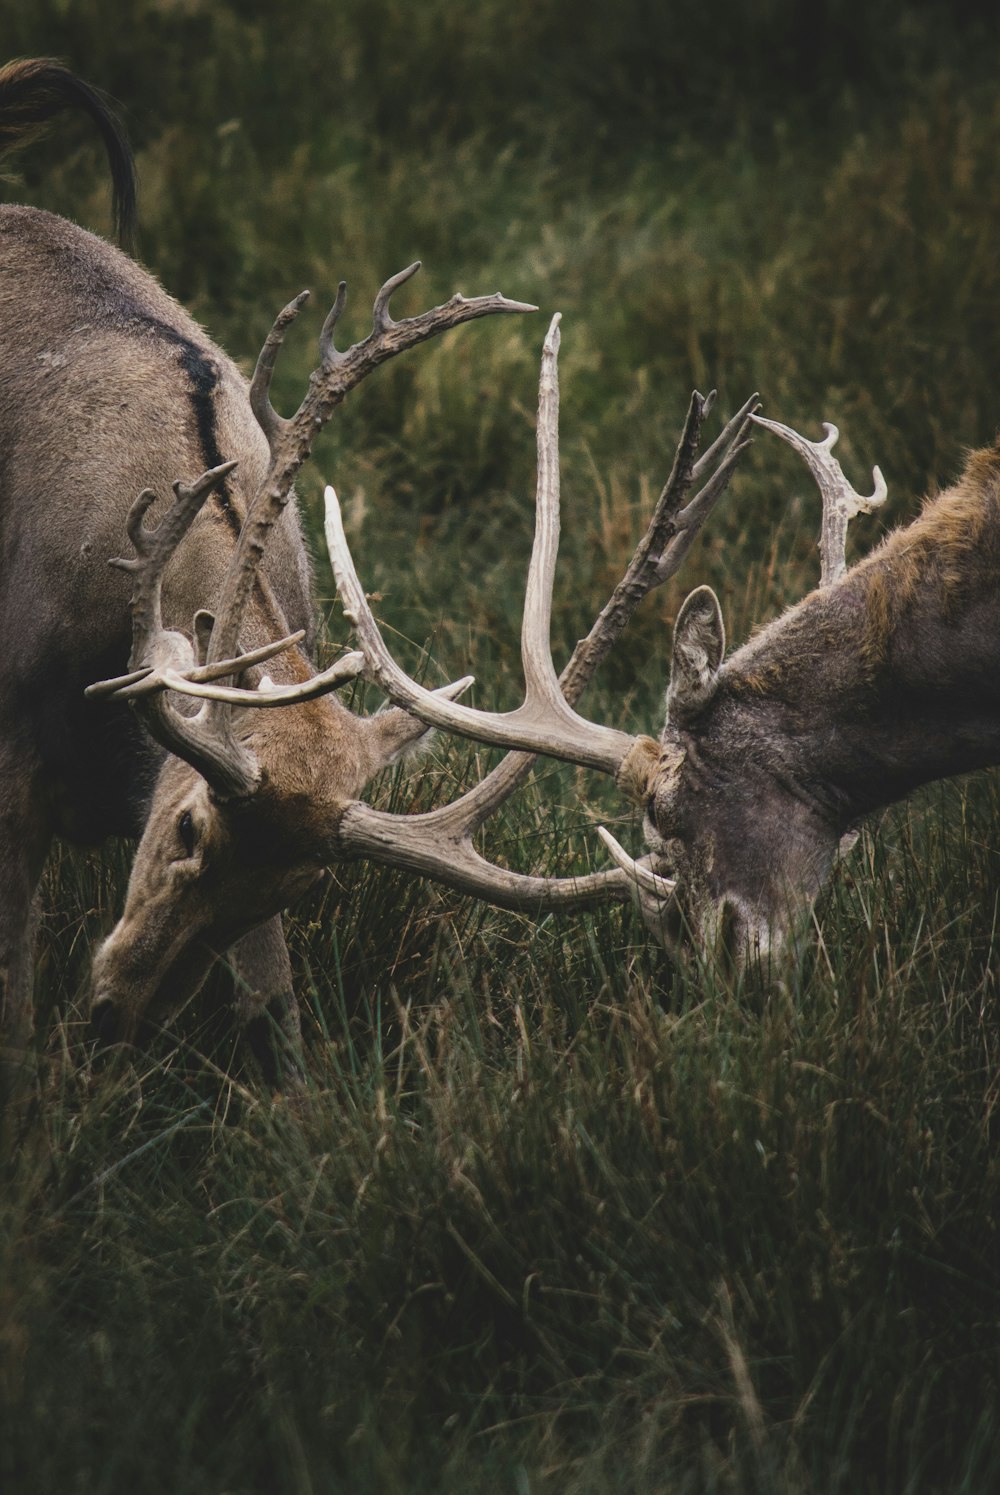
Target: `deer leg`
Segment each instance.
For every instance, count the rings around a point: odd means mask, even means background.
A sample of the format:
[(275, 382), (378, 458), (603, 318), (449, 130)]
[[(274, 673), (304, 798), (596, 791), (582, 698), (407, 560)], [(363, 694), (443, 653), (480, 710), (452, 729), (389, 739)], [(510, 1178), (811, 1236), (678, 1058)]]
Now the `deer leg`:
[(229, 958), (237, 988), (235, 1009), (251, 1048), (266, 1070), (274, 1070), (278, 1083), (302, 1081), (301, 1029), (299, 1008), (292, 986), (291, 964), (280, 913), (261, 924), (240, 939), (231, 949)]

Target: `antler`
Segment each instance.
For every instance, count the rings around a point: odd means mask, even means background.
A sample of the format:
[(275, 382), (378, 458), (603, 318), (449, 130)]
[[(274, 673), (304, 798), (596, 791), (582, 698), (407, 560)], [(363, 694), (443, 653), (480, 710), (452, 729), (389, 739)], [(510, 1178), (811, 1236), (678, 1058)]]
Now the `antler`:
[(849, 522), (857, 513), (869, 513), (884, 502), (887, 496), (887, 487), (879, 466), (873, 467), (874, 493), (866, 498), (857, 493), (846, 480), (839, 462), (832, 455), (832, 449), (839, 438), (839, 428), (832, 423), (824, 422), (825, 439), (820, 442), (811, 442), (786, 425), (755, 414), (751, 417), (757, 424), (773, 432), (789, 444), (804, 458), (820, 489), (822, 500), (822, 519), (819, 545), (821, 561), (820, 587), (830, 586), (846, 572), (846, 536)]
[[(420, 268), (419, 261), (385, 282), (374, 300), (372, 332), (342, 354), (334, 344), (334, 332), (347, 298), (343, 281), (320, 336), (320, 364), (310, 377), (308, 390), (294, 416), (284, 420), (273, 409), (268, 391), (284, 335), (309, 295), (305, 291), (279, 313), (262, 349), (249, 393), (250, 405), (268, 441), (270, 457), (267, 473), (249, 509), (224, 579), (202, 666), (197, 665), (188, 639), (163, 627), (160, 598), (163, 570), (211, 491), (237, 465), (232, 461), (203, 475), (190, 489), (175, 483), (176, 502), (155, 531), (145, 530), (142, 520), (156, 496), (148, 489), (134, 504), (125, 525), (138, 559), (112, 562), (138, 577), (133, 599), (133, 645), (128, 674), (88, 687), (89, 696), (113, 695), (135, 701), (153, 735), (170, 750), (193, 764), (222, 798), (253, 794), (261, 773), (252, 753), (235, 738), (230, 717), (233, 706), (275, 707), (301, 702), (334, 689), (359, 673), (363, 657), (353, 653), (307, 681), (247, 691), (214, 682), (232, 676), (296, 644), (304, 636), (300, 631), (246, 654), (239, 649), (240, 628), (269, 535), (291, 495), (294, 480), (317, 434), (346, 396), (368, 373), (396, 354), (464, 322), (495, 313), (530, 311), (536, 308), (495, 295), (468, 300), (459, 295), (421, 315), (395, 322), (388, 313), (391, 294)], [(185, 717), (164, 700), (168, 690), (201, 698), (205, 703), (195, 716)]]
[(205, 661), (211, 664), (235, 653), (243, 614), (270, 530), (289, 500), (296, 474), (311, 452), (312, 442), (348, 393), (379, 365), (403, 351), (463, 323), (497, 313), (535, 311), (537, 307), (505, 299), (500, 293), (468, 300), (458, 293), (444, 304), (411, 318), (394, 321), (388, 311), (391, 295), (421, 269), (419, 261), (387, 280), (374, 301), (372, 331), (343, 354), (336, 349), (333, 336), (346, 301), (346, 283), (342, 282), (320, 335), (320, 364), (310, 377), (309, 388), (296, 413), (286, 420), (277, 414), (270, 403), (270, 386), (275, 364), (286, 332), (309, 295), (304, 291), (279, 314), (260, 354), (250, 389), (250, 405), (269, 442), (270, 460), (269, 470), (244, 524), (233, 561), (225, 580)]
[[(156, 528), (149, 531), (142, 521), (157, 497), (152, 490), (144, 490), (133, 504), (126, 519), (126, 531), (137, 554), (134, 559), (114, 558), (110, 564), (133, 575), (134, 587), (131, 602), (133, 625), (132, 670), (128, 675), (87, 688), (90, 695), (143, 693), (142, 713), (150, 733), (170, 751), (199, 768), (215, 791), (227, 797), (251, 794), (259, 782), (260, 771), (255, 759), (230, 732), (210, 729), (203, 711), (190, 718), (179, 713), (164, 694), (166, 676), (195, 669), (193, 646), (184, 635), (164, 627), (162, 616), (162, 583), (165, 567), (210, 493), (237, 464), (230, 462), (205, 472), (192, 486), (174, 483), (175, 502)], [(270, 647), (269, 653), (288, 647), (290, 640), (284, 639)]]
[[(571, 710), (645, 595), (676, 572), (694, 539), (728, 485), (736, 461), (749, 443), (749, 417), (757, 404), (756, 394), (739, 410), (707, 452), (696, 461), (702, 424), (715, 398), (693, 394), (671, 473), (621, 581), (558, 679), (554, 702), (548, 632), (558, 527), (558, 316), (554, 318), (544, 343), (539, 393), (537, 522), (522, 637), (527, 707), (499, 717), (502, 740), (533, 748), (544, 738), (552, 755), (605, 768), (626, 785), (632, 755), (647, 762), (659, 753), (656, 742), (592, 726)], [(526, 878), (494, 866), (476, 851), (471, 838), (525, 780), (535, 760), (532, 752), (510, 752), (486, 778), (454, 803), (417, 816), (392, 815), (356, 801), (344, 813), (338, 831), (337, 855), (355, 855), (400, 865), (507, 907), (524, 909), (580, 907), (607, 899), (661, 902), (673, 892), (674, 883), (653, 873), (647, 857), (606, 871), (575, 879)], [(334, 492), (327, 489), (327, 539), (345, 608), (362, 620), (362, 642), (371, 670), (393, 697), (422, 718), (453, 726), (457, 717), (448, 709), (443, 723), (438, 705), (391, 661), (354, 571)], [(462, 734), (496, 742), (488, 712), (462, 713)], [(697, 481), (704, 485), (689, 501), (688, 494)], [(568, 720), (569, 732), (561, 738), (558, 728)]]
[[(636, 740), (631, 735), (584, 720), (571, 707), (555, 673), (550, 646), (551, 601), (559, 531), (558, 408), (559, 314), (553, 318), (543, 349), (539, 396), (536, 526), (522, 622), (521, 653), (526, 686), (524, 703), (511, 713), (491, 713), (436, 699), (397, 665), (383, 639), (354, 568), (334, 490), (326, 488), (326, 536), (337, 585), (347, 618), (354, 624), (370, 677), (398, 704), (433, 725), (491, 744), (542, 753), (617, 775)], [(649, 533), (641, 543), (620, 585), (581, 646), (574, 674), (581, 670), (583, 684), (610, 648), (644, 594), (674, 572), (726, 482), (741, 445), (729, 453), (723, 474), (717, 473), (691, 503), (677, 511), (694, 475), (691, 459), (697, 429), (709, 402), (695, 395), (671, 480), (659, 503), (650, 530), (663, 548), (654, 556)]]

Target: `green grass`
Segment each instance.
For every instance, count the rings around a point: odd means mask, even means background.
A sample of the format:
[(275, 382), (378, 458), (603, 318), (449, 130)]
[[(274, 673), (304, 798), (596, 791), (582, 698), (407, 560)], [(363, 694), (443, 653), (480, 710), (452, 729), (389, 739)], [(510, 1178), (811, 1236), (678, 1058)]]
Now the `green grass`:
[[(1000, 1329), (997, 968), (1000, 794), (993, 774), (930, 789), (872, 826), (818, 908), (816, 926), (772, 981), (668, 967), (627, 908), (533, 922), (364, 864), (339, 867), (290, 922), (306, 1035), (305, 1092), (272, 1097), (226, 1021), (224, 975), (146, 1048), (95, 1070), (84, 1037), (88, 959), (121, 903), (129, 849), (52, 859), (39, 941), (37, 1102), (5, 1167), (0, 1214), (0, 1480), (14, 1491), (381, 1492), (957, 1492), (978, 1495), (1000, 1481)], [(358, 336), (382, 279), (420, 255), (426, 271), (399, 299), (403, 310), (492, 289), (540, 303), (541, 316), (471, 327), (382, 371), (338, 413), (301, 485), (302, 504), (317, 543), (321, 478), (337, 482), (363, 579), (405, 659), (441, 681), (473, 669), (481, 701), (515, 701), (518, 617), (530, 539), (535, 379), (548, 315), (562, 310), (564, 536), (554, 615), (557, 657), (565, 658), (620, 574), (669, 465), (691, 386), (718, 386), (723, 414), (759, 387), (768, 413), (812, 432), (836, 419), (845, 468), (858, 487), (880, 462), (898, 521), (997, 428), (1000, 347), (995, 27), (957, 8), (824, 5), (804, 35), (800, 7), (603, 6), (303, 4), (292, 19), (261, 6), (0, 4), (10, 53), (57, 52), (126, 102), (143, 177), (143, 254), (168, 285), (248, 367), (276, 310), (306, 283), (317, 301), (288, 340), (275, 388), (281, 409), (297, 403), (315, 357), (315, 334), (341, 274), (351, 283), (346, 335)], [(643, 607), (586, 699), (593, 716), (639, 731), (660, 723), (671, 621), (688, 586), (715, 585), (735, 641), (815, 584), (817, 503), (794, 459), (761, 437), (681, 577)], [(487, 832), (490, 851), (518, 869), (568, 872), (593, 865), (598, 819), (640, 839), (607, 785), (550, 766)], [(66, 129), (14, 163), (7, 192), (106, 227), (104, 176), (85, 132)], [(443, 801), (486, 769), (490, 754), (438, 741), (426, 771), (379, 785), (378, 801), (402, 809)], [(333, 638), (345, 637), (323, 559), (316, 571)], [(858, 525), (857, 553), (878, 535), (876, 518)]]
[[(305, 1094), (272, 1099), (247, 1071), (207, 998), (147, 1051), (98, 1074), (90, 1068), (78, 1003), (51, 1014), (41, 1067), (39, 1107), (9, 1174), (3, 1212), (0, 1308), (6, 1472), (25, 1488), (311, 1490), (966, 1490), (990, 1489), (997, 1476), (997, 1267), (996, 780), (932, 790), (861, 844), (820, 912), (821, 935), (790, 960), (781, 990), (664, 969), (626, 912), (532, 924), (361, 866), (300, 915), (293, 934), (306, 1002), (308, 1081)], [(53, 902), (100, 901), (104, 875), (75, 865)], [(547, 854), (563, 852), (567, 827), (557, 822)], [(49, 949), (73, 936), (46, 928)]]

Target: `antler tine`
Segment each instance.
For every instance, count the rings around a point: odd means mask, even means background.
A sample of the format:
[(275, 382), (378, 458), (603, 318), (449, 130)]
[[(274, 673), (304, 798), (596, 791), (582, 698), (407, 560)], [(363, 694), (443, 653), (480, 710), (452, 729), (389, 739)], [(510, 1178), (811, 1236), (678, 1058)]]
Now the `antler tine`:
[[(150, 532), (145, 529), (144, 523), (145, 515), (158, 497), (154, 490), (147, 488), (141, 491), (130, 507), (125, 522), (126, 534), (139, 557), (147, 555), (151, 545)], [(129, 571), (136, 569), (139, 564), (135, 559), (115, 557), (108, 561), (113, 568)]]
[(610, 832), (603, 826), (598, 826), (597, 831), (598, 836), (615, 863), (641, 891), (658, 898), (665, 896), (664, 889), (668, 890), (666, 897), (676, 889), (676, 880), (662, 877), (652, 871), (644, 859), (633, 859)]
[[(204, 665), (184, 671), (184, 680), (217, 680), (228, 674), (238, 674), (281, 653), (295, 644), (300, 644), (305, 636), (305, 628), (297, 628), (294, 632), (256, 649), (252, 649), (235, 659), (222, 659), (218, 664)], [(144, 665), (140, 670), (133, 670), (112, 680), (97, 680), (96, 685), (88, 685), (83, 694), (98, 698), (104, 695), (115, 695), (122, 700), (134, 701), (140, 695), (147, 695), (164, 689), (163, 676), (150, 665)]]
[(377, 332), (388, 332), (395, 324), (389, 313), (389, 303), (394, 292), (416, 274), (421, 268), (421, 261), (418, 260), (386, 281), (379, 291), (373, 306), (373, 329)]
[[(346, 289), (342, 282), (320, 338), (320, 363), (310, 379), (308, 390), (294, 416), (282, 421), (271, 409), (269, 400), (258, 399), (254, 414), (262, 413), (271, 450), (269, 470), (252, 503), (224, 581), (205, 661), (210, 665), (238, 653), (239, 632), (254, 579), (270, 533), (290, 497), (297, 472), (310, 453), (314, 438), (349, 392), (373, 370), (393, 356), (455, 326), (486, 315), (536, 310), (534, 306), (508, 300), (499, 294), (466, 300), (462, 295), (417, 316), (395, 323), (386, 311), (390, 294), (417, 270), (416, 264), (385, 283), (376, 299), (373, 328), (369, 335), (342, 354), (334, 348), (333, 333), (344, 305)], [(267, 345), (259, 388), (266, 393), (283, 331), (292, 317), (282, 314)], [(228, 708), (221, 702), (213, 709), (221, 712)]]
[[(212, 698), (208, 689), (188, 690), (189, 685), (212, 681), (230, 675), (238, 674), (270, 659), (301, 642), (305, 636), (305, 630), (300, 630), (229, 660), (210, 666), (193, 667), (184, 671), (182, 675), (168, 667), (155, 671), (148, 667), (117, 679), (99, 682), (86, 688), (85, 695), (95, 697), (115, 694), (121, 699), (135, 700), (144, 695), (168, 688), (180, 693)], [(244, 693), (251, 697), (250, 704), (255, 700), (253, 693)]]
[(559, 411), (558, 355), (561, 339), (559, 325), (562, 314), (556, 313), (552, 318), (543, 346), (540, 374), (536, 437), (537, 459), (536, 527), (528, 574), (522, 620), (521, 651), (527, 702), (543, 703), (555, 697), (562, 702), (551, 654), (551, 610), (560, 528)]
[(334, 333), (345, 306), (347, 295), (347, 283), (343, 279), (339, 283), (336, 298), (325, 320), (320, 334), (319, 345), (322, 369), (329, 369), (343, 357), (334, 346)]
[[(755, 392), (729, 420), (719, 435), (695, 463), (693, 470), (693, 476), (696, 482), (719, 461), (738, 439), (745, 438), (749, 428), (749, 417), (760, 408), (759, 392)], [(712, 390), (706, 402), (703, 414), (707, 416), (715, 401), (716, 391)]]
[(846, 536), (849, 522), (857, 513), (870, 513), (887, 498), (887, 486), (879, 466), (873, 468), (874, 492), (868, 498), (858, 494), (846, 480), (839, 462), (832, 455), (832, 449), (839, 437), (839, 429), (830, 422), (822, 423), (826, 436), (822, 442), (811, 442), (790, 427), (755, 414), (751, 418), (758, 424), (773, 432), (790, 445), (803, 457), (820, 489), (822, 500), (822, 521), (819, 545), (821, 561), (820, 587), (830, 586), (846, 572)]
[(304, 290), (280, 312), (267, 336), (258, 358), (249, 393), (250, 407), (272, 450), (275, 441), (288, 424), (273, 408), (270, 401), (270, 386), (278, 355), (288, 328), (298, 315), (311, 294), (308, 290)]
[[(171, 752), (194, 765), (221, 798), (241, 797), (254, 792), (261, 773), (255, 758), (226, 730), (219, 731), (205, 719), (204, 712), (186, 718), (173, 707), (165, 694), (170, 676), (183, 676), (195, 667), (191, 643), (184, 635), (163, 626), (161, 594), (164, 569), (210, 493), (237, 464), (231, 461), (204, 473), (193, 485), (174, 484), (175, 501), (154, 529), (146, 529), (143, 520), (156, 496), (145, 489), (132, 506), (126, 521), (126, 530), (137, 552), (135, 559), (115, 559), (111, 564), (130, 573), (134, 580), (132, 600), (133, 640), (129, 674), (88, 688), (91, 696), (115, 694), (125, 697), (142, 697), (134, 702), (152, 736)], [(287, 647), (289, 640), (281, 640), (280, 647)]]
[[(655, 920), (673, 893), (675, 883), (654, 873), (645, 858), (634, 861), (615, 843), (620, 866), (576, 879), (525, 878), (496, 867), (476, 852), (471, 838), (527, 778), (535, 760), (531, 752), (512, 751), (486, 777), (455, 802), (417, 816), (393, 815), (356, 802), (347, 808), (339, 827), (338, 855), (362, 855), (404, 867), (509, 908), (522, 909), (587, 907), (604, 900), (638, 900), (644, 916)], [(746, 447), (750, 413), (758, 406), (756, 394), (742, 406), (704, 456), (694, 462), (702, 423), (713, 399), (693, 394), (671, 474), (624, 577), (587, 636), (579, 641), (558, 683), (567, 704), (574, 705), (643, 597), (676, 569), (679, 559), (675, 547), (691, 531), (696, 532), (725, 490), (737, 459)], [(543, 368), (540, 392), (539, 465), (547, 474), (539, 484), (558, 500), (557, 459), (558, 389), (553, 387), (558, 339), (556, 318), (546, 343), (552, 369)], [(631, 750), (647, 761), (659, 751), (653, 739), (638, 737)], [(692, 481), (708, 474), (705, 487), (683, 508)], [(623, 783), (628, 779), (629, 757), (624, 759), (618, 772)], [(353, 571), (345, 541), (343, 561), (346, 577)], [(339, 511), (333, 508), (333, 526), (339, 526)], [(547, 551), (548, 562), (554, 565), (554, 553)], [(548, 569), (539, 563), (539, 578)]]
[[(259, 709), (281, 707), (317, 698), (355, 679), (364, 671), (365, 659), (361, 651), (351, 651), (322, 672), (303, 682), (283, 686), (264, 681), (254, 690), (200, 683), (198, 670), (182, 675), (170, 670), (165, 673), (164, 682), (169, 689), (197, 698)], [(143, 691), (145, 682), (140, 682), (134, 693)], [(234, 661), (229, 664), (243, 665), (245, 661)]]

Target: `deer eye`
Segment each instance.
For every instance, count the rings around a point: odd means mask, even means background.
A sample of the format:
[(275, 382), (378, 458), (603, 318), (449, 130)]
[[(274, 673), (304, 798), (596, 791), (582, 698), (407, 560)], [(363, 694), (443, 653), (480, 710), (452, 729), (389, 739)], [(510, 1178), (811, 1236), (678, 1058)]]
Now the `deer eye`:
[(193, 818), (189, 810), (184, 810), (178, 819), (178, 830), (181, 842), (188, 858), (193, 857), (196, 837)]

